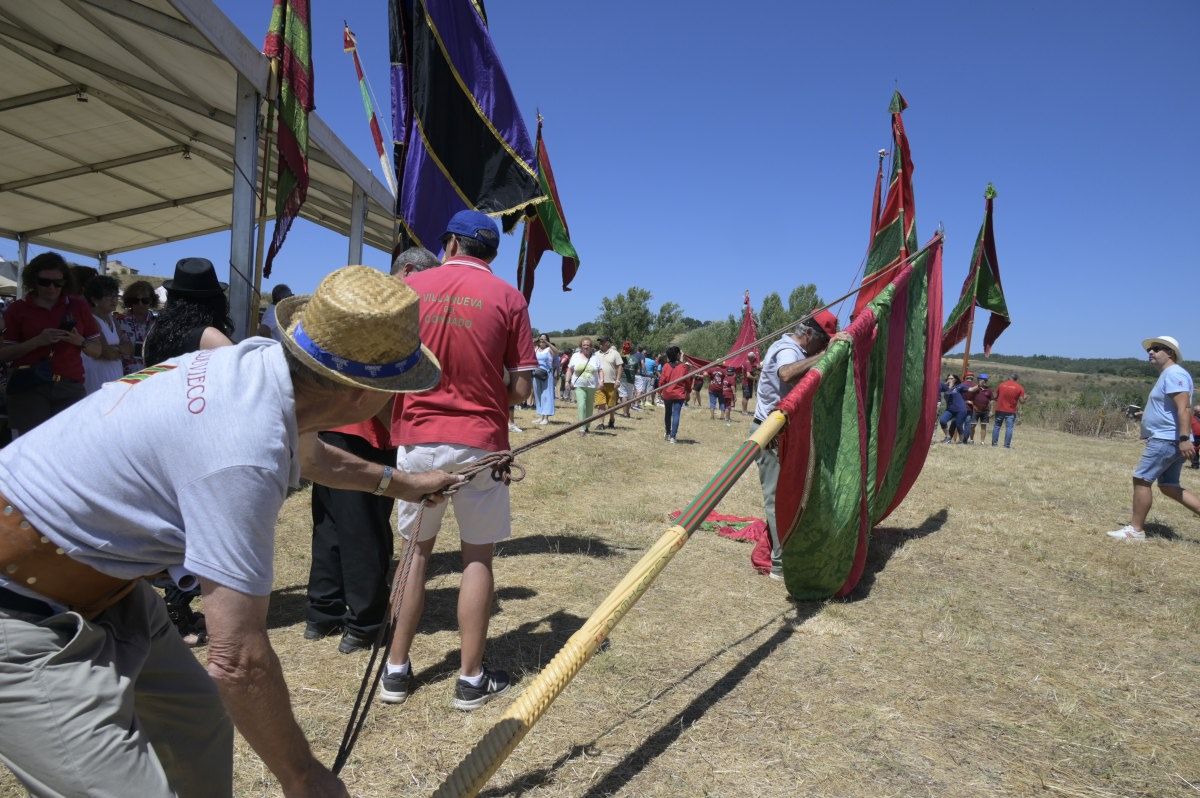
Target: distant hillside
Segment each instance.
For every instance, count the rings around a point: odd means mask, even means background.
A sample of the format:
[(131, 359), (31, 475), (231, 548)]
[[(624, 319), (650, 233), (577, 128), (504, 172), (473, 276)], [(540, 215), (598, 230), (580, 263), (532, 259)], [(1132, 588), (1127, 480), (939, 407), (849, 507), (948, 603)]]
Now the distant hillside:
[[(1045, 370), (1092, 375), (1107, 375), (1123, 377), (1154, 379), (1157, 375), (1156, 369), (1146, 359), (1130, 358), (1072, 358), (1061, 356), (1040, 355), (1024, 356), (993, 353), (989, 359), (983, 357), (982, 353), (972, 353), (971, 358), (972, 365), (978, 362), (981, 369), (991, 359), (1020, 368), (1033, 368)], [(1200, 366), (1194, 361), (1181, 363), (1195, 378), (1200, 379)], [(947, 359), (956, 359), (961, 362), (962, 352), (946, 354)]]

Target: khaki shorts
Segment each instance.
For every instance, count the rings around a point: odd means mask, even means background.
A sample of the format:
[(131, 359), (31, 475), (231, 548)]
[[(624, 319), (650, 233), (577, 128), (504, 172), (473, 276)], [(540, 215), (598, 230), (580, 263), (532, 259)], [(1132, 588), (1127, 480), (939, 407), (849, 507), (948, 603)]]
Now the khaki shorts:
[[(397, 532), (408, 541), (419, 520), (421, 526), (416, 540), (425, 541), (437, 537), (447, 507), (452, 505), (463, 543), (478, 545), (494, 544), (511, 536), (510, 494), (508, 486), (492, 478), (490, 470), (484, 470), (458, 489), (448, 501), (429, 508), (418, 503), (397, 501)], [(489, 454), (486, 450), (455, 444), (436, 443), (402, 447), (397, 454), (397, 468), (410, 474), (470, 464)]]

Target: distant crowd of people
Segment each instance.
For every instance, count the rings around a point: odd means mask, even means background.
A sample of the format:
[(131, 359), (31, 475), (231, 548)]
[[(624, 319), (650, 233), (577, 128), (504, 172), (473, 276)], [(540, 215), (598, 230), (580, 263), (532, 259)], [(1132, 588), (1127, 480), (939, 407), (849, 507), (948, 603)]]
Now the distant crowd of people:
[(968, 372), (961, 379), (955, 374), (948, 375), (939, 388), (939, 400), (942, 411), (939, 417), (939, 425), (943, 434), (942, 443), (972, 444), (977, 430), (979, 443), (984, 443), (988, 425), (994, 416), (991, 438), (992, 446), (998, 446), (1001, 426), (1004, 428), (1004, 448), (1012, 448), (1012, 437), (1020, 406), (1029, 398), (1015, 372), (993, 389), (989, 384), (990, 376), (986, 373), (979, 374), (977, 382), (974, 374)]
[[(685, 358), (679, 347), (673, 345), (655, 356), (648, 347), (625, 340), (619, 349), (605, 336), (581, 338), (577, 347), (559, 350), (544, 333), (534, 341), (539, 366), (534, 371), (533, 399), (527, 407), (536, 411), (535, 425), (547, 425), (555, 414), (557, 402), (574, 403), (578, 422), (584, 422), (599, 414), (597, 427), (615, 429), (618, 409), (623, 418), (664, 407), (664, 442), (676, 444), (682, 408), (691, 405), (702, 408), (702, 394), (707, 384), (710, 419), (731, 423), (737, 395), (741, 396), (741, 413), (746, 416), (760, 373), (758, 354), (752, 351), (747, 356), (748, 366), (742, 367), (717, 365), (706, 368), (701, 361)], [(585, 423), (577, 432), (581, 437), (592, 433), (591, 423)], [(518, 433), (524, 431), (511, 419), (509, 430)]]

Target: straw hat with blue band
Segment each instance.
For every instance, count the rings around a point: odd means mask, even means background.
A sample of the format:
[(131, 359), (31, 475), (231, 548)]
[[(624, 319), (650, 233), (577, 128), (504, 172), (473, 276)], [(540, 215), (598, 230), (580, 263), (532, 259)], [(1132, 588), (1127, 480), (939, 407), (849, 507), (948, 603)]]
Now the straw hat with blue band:
[(277, 307), (277, 320), (283, 333), (282, 342), (300, 361), (321, 375), (349, 386), (393, 393), (423, 391), (436, 386), (441, 376), (440, 365), (433, 353), (421, 344), (419, 334), (419, 297), (402, 282), (366, 266), (347, 266), (328, 275), (311, 296), (295, 296), (282, 300)]

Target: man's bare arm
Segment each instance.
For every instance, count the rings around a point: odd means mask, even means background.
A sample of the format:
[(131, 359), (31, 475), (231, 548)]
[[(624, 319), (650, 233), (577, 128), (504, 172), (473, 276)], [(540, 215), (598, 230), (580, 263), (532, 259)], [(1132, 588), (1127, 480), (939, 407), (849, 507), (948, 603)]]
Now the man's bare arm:
[(514, 405), (521, 404), (527, 400), (531, 394), (532, 390), (532, 373), (529, 371), (522, 371), (518, 372), (513, 372), (512, 371), (507, 396), (509, 405)]
[[(304, 477), (327, 487), (371, 493), (376, 489), (383, 475), (384, 466), (360, 458), (344, 450), (321, 441), (316, 434), (301, 435), (301, 472)], [(443, 502), (445, 497), (436, 495), (441, 489), (463, 482), (462, 478), (440, 470), (421, 473), (411, 473), (395, 470), (389, 486), (383, 494), (389, 497), (411, 502), (425, 501), (435, 503)]]
[[(1177, 432), (1179, 438), (1189, 434), (1191, 413), (1190, 400), (1190, 395), (1182, 391), (1171, 395), (1176, 407), (1177, 415)], [(1179, 441), (1178, 444), (1180, 452), (1186, 459), (1191, 459), (1195, 452), (1195, 444), (1191, 441), (1189, 436), (1187, 440)]]
[(201, 584), (209, 643), (207, 669), (217, 686), (222, 700), (235, 726), (279, 781), (285, 796), (348, 796), (345, 786), (315, 758), (294, 716), (282, 670), (266, 634), (266, 619), (269, 597), (247, 595), (202, 578)]
[(788, 383), (795, 383), (813, 366), (824, 356), (825, 351), (836, 342), (850, 340), (850, 334), (843, 331), (834, 335), (825, 350), (796, 362), (781, 366), (778, 371), (779, 376), (782, 381)]

